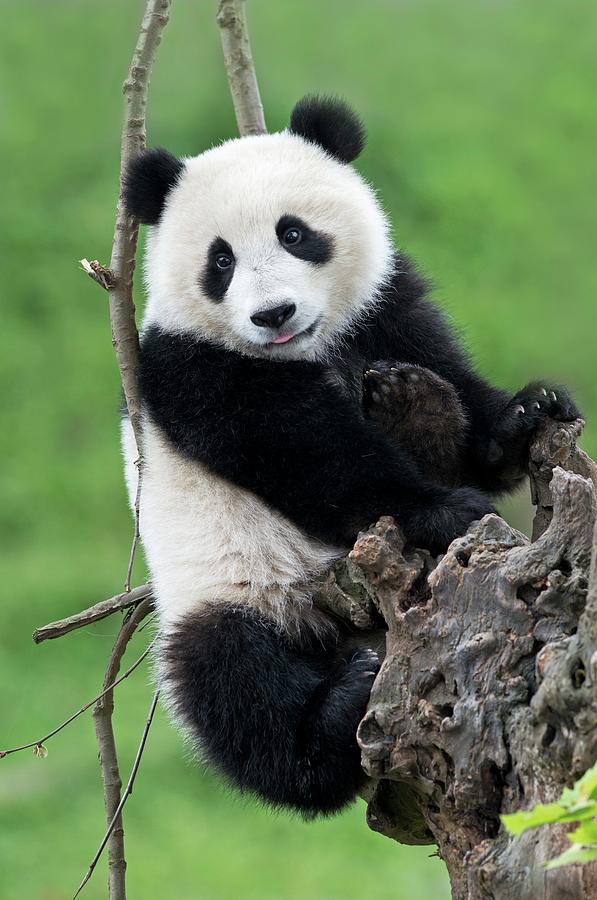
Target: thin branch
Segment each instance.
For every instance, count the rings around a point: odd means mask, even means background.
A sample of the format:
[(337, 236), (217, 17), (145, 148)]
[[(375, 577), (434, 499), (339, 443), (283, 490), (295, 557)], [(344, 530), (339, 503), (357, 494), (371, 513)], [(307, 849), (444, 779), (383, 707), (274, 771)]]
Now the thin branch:
[(58, 726), (38, 740), (13, 748), (6, 750), (0, 750), (0, 759), (14, 753), (33, 748), (37, 755), (41, 756), (45, 755), (43, 751), (45, 750), (44, 744), (51, 738), (61, 731), (77, 718), (105, 696), (108, 691), (111, 691), (122, 682), (129, 677), (148, 655), (155, 643), (154, 639), (137, 660), (118, 678), (101, 691), (102, 692), (95, 697)]
[(109, 291), (109, 301), (112, 338), (124, 391), (126, 403), (138, 448), (141, 446), (140, 427), (140, 398), (137, 377), (139, 343), (133, 298), (133, 278), (138, 231), (138, 226), (126, 212), (123, 199), (123, 177), (130, 161), (144, 149), (146, 144), (146, 125), (145, 120), (148, 88), (151, 70), (163, 30), (169, 19), (170, 0), (148, 0), (127, 77), (123, 86), (125, 108), (121, 142), (120, 188), (117, 208), (110, 269), (114, 277), (114, 285)]
[(50, 623), (35, 630), (32, 636), (34, 643), (39, 644), (45, 641), (61, 637), (73, 631), (87, 626), (108, 617), (113, 614), (134, 606), (146, 599), (152, 600), (151, 584), (147, 583), (102, 601), (93, 606), (64, 619)]
[(267, 131), (250, 45), (246, 15), (246, 0), (219, 0), (216, 19), (220, 30), (220, 36), (229, 85), (233, 100), (239, 132), (241, 136), (261, 134)]
[[(133, 791), (133, 787), (154, 715), (159, 696), (159, 688), (154, 693), (148, 715), (137, 752), (126, 787), (110, 821), (107, 830), (85, 875), (74, 896), (73, 900), (78, 896), (85, 885), (90, 879), (106, 845), (115, 833), (118, 824), (121, 820), (122, 811), (127, 800)], [(110, 883), (110, 897), (117, 898), (119, 895), (112, 892), (112, 883)]]
[(107, 840), (108, 844), (109, 874), (109, 897), (113, 900), (125, 900), (125, 877), (126, 863), (124, 853), (124, 830), (119, 811), (121, 783), (112, 719), (114, 705), (113, 692), (109, 687), (117, 675), (124, 652), (137, 627), (151, 610), (150, 600), (144, 600), (134, 609), (129, 617), (123, 622), (112, 651), (104, 679), (104, 691), (95, 706), (93, 714), (103, 786), (106, 820), (111, 826)]

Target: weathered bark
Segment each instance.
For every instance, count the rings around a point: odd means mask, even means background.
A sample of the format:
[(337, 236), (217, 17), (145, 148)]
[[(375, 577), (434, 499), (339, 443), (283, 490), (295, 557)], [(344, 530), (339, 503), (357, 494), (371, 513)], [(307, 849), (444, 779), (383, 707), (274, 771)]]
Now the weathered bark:
[(322, 589), (328, 603), (361, 628), (371, 628), (380, 612), (387, 625), (386, 656), (358, 734), (365, 769), (373, 778), (367, 815), (370, 827), (405, 844), (436, 843), (448, 868), (455, 900), (587, 900), (597, 896), (597, 866), (593, 864), (546, 871), (542, 864), (569, 846), (562, 827), (547, 826), (510, 839), (500, 826), (499, 814), (553, 800), (597, 759), (597, 563), (594, 559), (591, 590), (587, 598), (596, 509), (595, 464), (574, 445), (581, 426), (548, 423), (534, 441), (530, 455), (532, 495), (539, 504), (534, 543), (495, 514), (487, 516), (453, 544), (438, 562), (422, 551), (405, 552), (403, 536), (392, 519), (385, 517), (359, 539), (347, 561), (337, 567)]

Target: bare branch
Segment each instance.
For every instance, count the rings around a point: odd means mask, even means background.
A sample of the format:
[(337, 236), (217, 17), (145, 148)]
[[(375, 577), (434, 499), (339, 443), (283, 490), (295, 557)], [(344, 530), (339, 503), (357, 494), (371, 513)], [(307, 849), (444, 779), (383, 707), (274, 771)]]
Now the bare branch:
[(266, 133), (267, 130), (252, 57), (247, 25), (245, 0), (219, 0), (217, 19), (229, 85), (233, 100), (239, 132), (242, 136)]
[(132, 674), (148, 655), (153, 646), (156, 641), (152, 641), (151, 643), (136, 661), (118, 678), (102, 690), (102, 692), (95, 697), (49, 733), (37, 740), (17, 747), (6, 750), (0, 750), (0, 759), (14, 753), (33, 748), (37, 755), (44, 756), (44, 744), (105, 696), (107, 692), (111, 691)]
[(124, 853), (124, 829), (119, 810), (121, 783), (112, 720), (114, 707), (113, 692), (109, 687), (117, 675), (124, 652), (137, 627), (150, 611), (151, 605), (149, 600), (143, 600), (124, 622), (117, 637), (106, 671), (104, 681), (104, 690), (94, 709), (93, 714), (103, 784), (106, 819), (110, 826), (107, 838), (109, 866), (109, 895), (112, 900), (125, 900), (125, 877), (126, 863)]
[(136, 605), (145, 599), (152, 600), (152, 592), (150, 584), (146, 583), (131, 590), (126, 591), (111, 598), (102, 601), (89, 608), (77, 613), (72, 616), (50, 623), (35, 630), (32, 636), (34, 643), (39, 644), (44, 641), (59, 638), (73, 631), (87, 626), (103, 619), (113, 614)]
[(146, 130), (145, 119), (148, 88), (151, 70), (162, 32), (169, 19), (170, 0), (148, 0), (127, 77), (124, 83), (125, 110), (121, 144), (120, 190), (117, 208), (110, 269), (114, 276), (114, 285), (109, 291), (109, 301), (113, 343), (119, 368), (127, 406), (137, 444), (140, 449), (140, 401), (137, 374), (139, 345), (132, 289), (138, 231), (138, 225), (127, 215), (123, 200), (123, 176), (130, 161), (144, 149), (146, 144)]
[[(137, 752), (126, 787), (110, 821), (105, 834), (73, 899), (75, 900), (91, 877), (96, 866), (106, 845), (115, 834), (118, 825), (121, 821), (122, 810), (128, 798), (132, 793), (135, 779), (137, 774), (159, 697), (159, 689), (154, 693), (148, 715)], [(118, 893), (110, 881), (110, 897), (114, 900), (124, 900), (125, 896), (124, 889), (124, 867), (122, 873), (122, 893)], [(124, 855), (121, 862), (125, 865)]]

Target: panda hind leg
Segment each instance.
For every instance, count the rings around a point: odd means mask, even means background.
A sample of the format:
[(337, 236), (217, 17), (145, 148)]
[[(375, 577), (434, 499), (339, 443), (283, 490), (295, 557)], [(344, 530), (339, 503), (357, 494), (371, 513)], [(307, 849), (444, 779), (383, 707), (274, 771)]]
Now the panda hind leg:
[(379, 666), (375, 651), (351, 647), (345, 642), (335, 623), (318, 610), (304, 605), (282, 625), (255, 608), (214, 602), (186, 616), (165, 639), (159, 654), (162, 679), (172, 712), (195, 743), (201, 755), (234, 787), (257, 796), (270, 806), (293, 809), (307, 818), (334, 813), (353, 801), (364, 780), (355, 732), (365, 712), (371, 687)]
[(423, 475), (430, 480), (449, 486), (460, 484), (460, 467), (467, 434), (467, 416), (454, 386), (429, 369), (410, 364), (380, 361), (375, 363), (364, 373), (363, 394), (363, 408), (365, 416), (373, 421), (394, 441), (414, 457)]

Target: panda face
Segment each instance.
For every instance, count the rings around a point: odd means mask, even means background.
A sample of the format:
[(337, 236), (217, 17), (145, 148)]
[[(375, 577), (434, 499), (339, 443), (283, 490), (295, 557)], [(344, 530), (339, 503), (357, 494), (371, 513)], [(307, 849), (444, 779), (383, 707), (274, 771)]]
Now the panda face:
[(372, 304), (391, 267), (393, 253), (385, 217), (372, 190), (352, 168), (297, 134), (283, 133), (234, 139), (182, 163), (169, 187), (159, 219), (148, 239), (145, 271), (148, 289), (146, 324), (158, 324), (170, 330), (190, 332), (244, 354), (273, 359), (324, 358), (355, 318)]

